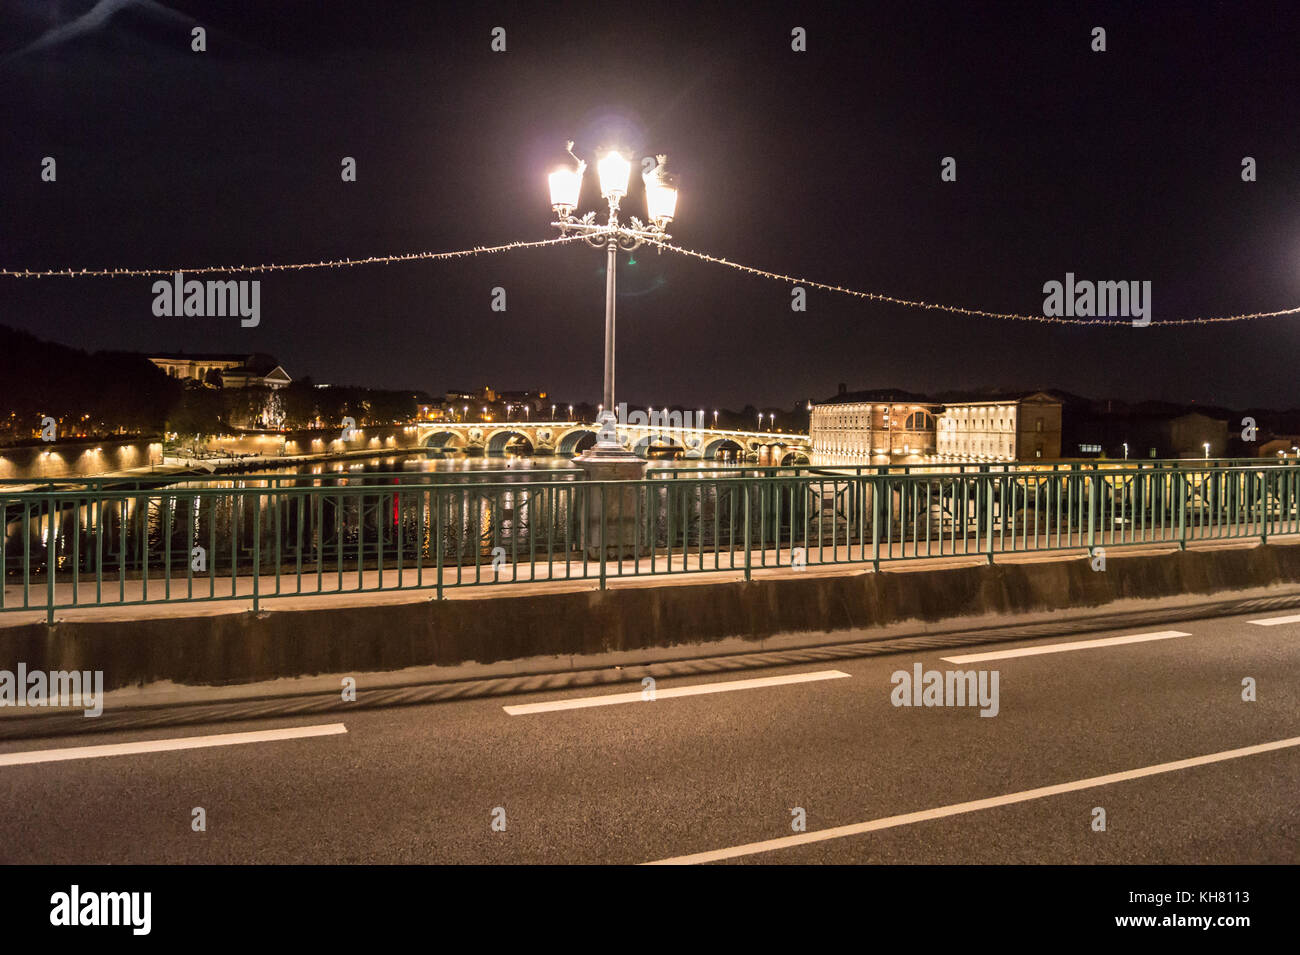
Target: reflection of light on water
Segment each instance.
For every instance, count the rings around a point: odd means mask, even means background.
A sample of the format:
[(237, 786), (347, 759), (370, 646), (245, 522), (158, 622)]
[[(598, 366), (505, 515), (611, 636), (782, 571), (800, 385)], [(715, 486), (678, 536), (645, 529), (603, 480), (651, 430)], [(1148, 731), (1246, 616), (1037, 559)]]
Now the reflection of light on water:
[[(121, 542), (123, 556), (134, 567), (145, 553), (152, 568), (171, 555), (174, 572), (183, 576), (192, 546), (217, 541), (217, 549), (208, 555), (209, 567), (225, 573), (233, 554), (249, 554), (255, 534), (261, 535), (264, 558), (282, 554), (292, 565), (298, 547), (311, 556), (324, 541), (329, 549), (321, 553), (332, 560), (336, 540), (343, 543), (344, 564), (356, 562), (355, 548), (362, 539), (372, 546), (376, 530), (383, 534), (384, 548), (400, 546), (404, 553), (431, 558), (440, 545), (451, 563), (487, 563), (495, 545), (521, 557), (535, 542), (569, 540), (578, 488), (529, 488), (522, 485), (479, 491), (457, 485), (437, 494), (399, 489), (395, 495), (386, 486), (393, 478), (384, 476), (371, 486), (368, 476), (398, 470), (405, 454), (354, 462), (345, 476), (331, 476), (323, 466), (313, 469), (318, 483), (367, 489), (364, 495), (321, 496), (318, 507), (298, 508), (295, 496), (267, 493), (269, 478), (228, 478), (184, 481), (128, 497), (119, 502), (106, 502), (96, 522), (93, 512), (81, 511), (75, 523), (38, 531), (43, 542), (52, 549), (62, 527), (85, 529), (80, 552), (90, 554), (98, 523), (110, 541)], [(468, 473), (501, 469), (501, 459), (421, 464), (421, 469)], [(571, 462), (518, 458), (518, 476), (483, 474), (487, 482), (526, 480), (525, 465), (574, 468)], [(664, 534), (666, 497), (653, 506), (655, 526)], [(198, 490), (253, 490), (253, 495), (208, 496)], [(67, 554), (79, 553), (75, 539), (64, 544)], [(258, 530), (252, 515), (259, 511), (263, 516)], [(304, 473), (288, 466), (279, 473)]]

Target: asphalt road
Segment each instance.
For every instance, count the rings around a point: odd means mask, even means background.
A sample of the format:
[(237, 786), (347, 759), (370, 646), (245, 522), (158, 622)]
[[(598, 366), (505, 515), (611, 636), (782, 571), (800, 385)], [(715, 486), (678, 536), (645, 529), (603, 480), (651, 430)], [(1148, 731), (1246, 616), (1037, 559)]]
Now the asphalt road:
[[(31, 763), (0, 764), (0, 861), (7, 863), (641, 863), (782, 840), (741, 851), (725, 861), (771, 863), (1300, 863), (1300, 618), (1270, 627), (1249, 621), (1292, 616), (1285, 611), (988, 646), (987, 651), (1039, 648), (1166, 630), (1189, 635), (965, 663), (943, 660), (981, 652), (972, 647), (660, 679), (654, 700), (641, 700), (641, 684), (579, 688), (320, 715), (4, 741), (0, 755), (336, 724), (329, 735)], [(998, 671), (998, 713), (991, 718), (968, 706), (894, 706), (891, 673), (922, 669)], [(609, 696), (631, 693), (632, 702), (511, 715), (504, 707)], [(667, 691), (755, 679), (764, 685), (678, 697)], [(205, 809), (207, 831), (192, 831), (193, 808)], [(791, 829), (795, 807), (806, 812), (806, 834)], [(1227, 753), (1216, 761), (1169, 767), (1162, 764)], [(1275, 749), (1231, 755), (1232, 750), (1281, 741)], [(1088, 780), (1136, 770), (1149, 772), (1096, 784)], [(800, 673), (826, 677), (790, 683), (769, 682)], [(1241, 699), (1247, 676), (1256, 683), (1256, 701)], [(962, 807), (968, 801), (1011, 796), (990, 806)], [(1097, 807), (1106, 810), (1105, 831), (1093, 830)], [(504, 832), (492, 827), (496, 808), (504, 809)], [(826, 830), (875, 822), (845, 833)]]

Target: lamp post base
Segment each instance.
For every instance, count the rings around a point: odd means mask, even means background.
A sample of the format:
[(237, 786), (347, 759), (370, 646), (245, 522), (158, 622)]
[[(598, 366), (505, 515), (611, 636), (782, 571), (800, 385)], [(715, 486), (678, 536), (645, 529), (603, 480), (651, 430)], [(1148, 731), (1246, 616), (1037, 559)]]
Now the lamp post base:
[(587, 558), (620, 560), (639, 557), (638, 537), (637, 518), (641, 510), (637, 500), (645, 489), (638, 481), (643, 479), (646, 462), (624, 451), (623, 456), (605, 457), (586, 456), (578, 461), (586, 475), (585, 500), (583, 510), (583, 543)]
[(640, 479), (647, 461), (628, 449), (619, 445), (603, 446), (598, 443), (574, 458), (575, 462), (586, 470), (588, 464), (614, 464), (635, 465), (638, 469), (636, 474), (629, 477), (620, 476), (602, 477), (598, 478), (589, 474), (587, 479), (598, 480)]
[[(606, 559), (637, 558), (636, 540), (637, 496), (642, 492), (639, 485), (624, 486), (602, 484), (591, 487), (587, 492), (584, 520), (584, 545), (589, 558), (599, 558), (603, 552)], [(612, 414), (601, 415), (601, 441), (574, 460), (584, 472), (586, 482), (627, 482), (643, 480), (647, 462), (617, 442), (616, 423)]]
[(613, 411), (605, 410), (597, 418), (598, 440), (594, 446), (575, 458), (576, 462), (585, 467), (587, 463), (598, 464), (637, 464), (640, 470), (632, 475), (630, 466), (624, 473), (609, 472), (607, 476), (598, 477), (588, 473), (588, 480), (631, 480), (640, 479), (643, 475), (645, 461), (637, 456), (634, 452), (620, 444), (618, 440), (618, 423)]

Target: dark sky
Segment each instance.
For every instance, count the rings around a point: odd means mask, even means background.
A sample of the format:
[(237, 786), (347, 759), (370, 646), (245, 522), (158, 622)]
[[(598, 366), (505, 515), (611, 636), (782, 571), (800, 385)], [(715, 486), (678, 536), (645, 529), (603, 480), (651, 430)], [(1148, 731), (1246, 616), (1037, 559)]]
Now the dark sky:
[[(1161, 320), (1268, 310), (1300, 305), (1300, 20), (1288, 4), (1213, 3), (690, 4), (478, 4), (313, 0), (209, 3), (196, 0), (4, 0), (0, 19), (0, 267), (142, 267), (302, 261), (468, 247), (551, 237), (546, 178), (571, 137), (587, 159), (598, 145), (621, 144), (635, 157), (666, 151), (681, 179), (675, 242), (742, 263), (889, 295), (1002, 311), (1042, 313), (1044, 282), (1065, 277), (1153, 282), (1152, 327), (1064, 328), (925, 312), (811, 292), (806, 313), (791, 312), (789, 286), (646, 248), (619, 261), (619, 399), (661, 405), (785, 405), (849, 388), (1057, 387), (1096, 397), (1296, 406), (1300, 316), (1198, 328), (1159, 328)], [(151, 279), (0, 279), (0, 322), (88, 349), (273, 352), (294, 377), (373, 386), (540, 388), (572, 401), (600, 396), (604, 257), (580, 244), (459, 260), (263, 275), (261, 327), (243, 330), (236, 319), (153, 317)], [(208, 53), (190, 52), (190, 25), (207, 28)], [(956, 157), (958, 182), (940, 182), (940, 157)], [(808, 29), (808, 52), (790, 51), (791, 27)], [(358, 182), (340, 181), (341, 157), (357, 158)], [(1257, 159), (1258, 182), (1241, 182), (1241, 157)], [(57, 158), (58, 182), (39, 181), (45, 155)], [(1090, 51), (1092, 27), (1107, 29), (1107, 53)], [(490, 51), (492, 27), (506, 28), (508, 52)], [(490, 310), (492, 287), (507, 289), (508, 311)], [(636, 182), (624, 209), (643, 208)], [(581, 208), (595, 208), (589, 180)]]

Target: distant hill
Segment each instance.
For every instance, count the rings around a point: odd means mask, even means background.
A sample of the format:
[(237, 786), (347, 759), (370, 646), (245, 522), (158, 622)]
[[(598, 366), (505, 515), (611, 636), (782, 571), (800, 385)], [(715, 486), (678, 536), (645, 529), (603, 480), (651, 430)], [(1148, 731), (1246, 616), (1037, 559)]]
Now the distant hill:
[(5, 418), (37, 428), (42, 415), (64, 420), (65, 431), (85, 416), (90, 431), (121, 427), (146, 432), (161, 431), (169, 411), (182, 396), (183, 384), (169, 377), (141, 354), (105, 351), (92, 353), (40, 339), (27, 332), (0, 325), (0, 408)]

